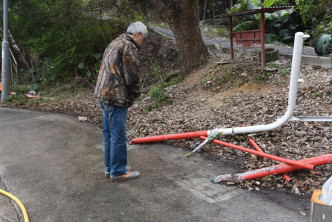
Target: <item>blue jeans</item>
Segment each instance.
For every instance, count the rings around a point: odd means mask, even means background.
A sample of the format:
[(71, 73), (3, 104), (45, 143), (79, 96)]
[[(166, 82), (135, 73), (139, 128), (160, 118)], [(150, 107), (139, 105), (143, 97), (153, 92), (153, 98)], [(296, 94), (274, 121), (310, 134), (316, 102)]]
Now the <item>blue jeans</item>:
[(127, 146), (126, 125), (128, 112), (128, 108), (125, 108), (107, 104), (101, 101), (100, 100), (100, 105), (102, 109), (102, 114), (104, 145), (104, 153), (105, 169), (105, 173), (111, 172), (110, 173), (111, 176), (118, 176), (126, 174), (127, 158)]

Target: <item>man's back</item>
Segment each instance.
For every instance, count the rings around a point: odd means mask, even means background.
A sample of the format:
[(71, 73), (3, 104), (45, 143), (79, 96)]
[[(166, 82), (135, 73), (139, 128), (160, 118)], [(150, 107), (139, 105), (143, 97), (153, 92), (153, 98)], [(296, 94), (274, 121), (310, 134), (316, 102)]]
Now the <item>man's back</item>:
[(95, 96), (104, 102), (122, 107), (128, 107), (132, 105), (135, 98), (136, 98), (140, 95), (138, 66), (137, 62), (138, 48), (129, 36), (125, 34), (123, 34), (109, 44), (105, 50), (100, 69), (98, 78), (95, 89)]

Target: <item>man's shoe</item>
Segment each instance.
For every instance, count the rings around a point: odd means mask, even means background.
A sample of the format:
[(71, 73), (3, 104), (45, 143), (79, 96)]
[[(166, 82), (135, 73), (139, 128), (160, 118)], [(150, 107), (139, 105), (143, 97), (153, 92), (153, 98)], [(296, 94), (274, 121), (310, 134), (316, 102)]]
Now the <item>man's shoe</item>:
[[(105, 170), (105, 178), (109, 179), (110, 177), (110, 172), (106, 172)], [(126, 170), (127, 172), (131, 172), (132, 170), (133, 169), (129, 166), (126, 166)]]
[(140, 175), (141, 174), (137, 171), (126, 171), (128, 172), (124, 175), (118, 176), (111, 176), (110, 179), (111, 182), (116, 182), (130, 180), (138, 178)]

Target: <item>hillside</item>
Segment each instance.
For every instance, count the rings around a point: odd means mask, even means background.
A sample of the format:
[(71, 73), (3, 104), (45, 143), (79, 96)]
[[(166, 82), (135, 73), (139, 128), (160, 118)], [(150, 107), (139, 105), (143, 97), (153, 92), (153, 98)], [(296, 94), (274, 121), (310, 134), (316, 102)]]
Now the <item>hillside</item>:
[[(267, 68), (261, 69), (258, 58), (239, 56), (233, 61), (229, 61), (229, 55), (214, 49), (210, 49), (211, 58), (207, 64), (199, 68), (186, 77), (181, 73), (175, 43), (152, 33), (140, 52), (143, 93), (141, 97), (129, 110), (128, 129), (128, 136), (129, 140), (139, 137), (214, 129), (221, 126), (226, 127), (263, 124), (271, 123), (284, 114), (287, 108), (288, 86), (291, 62), (282, 58), (275, 62), (268, 64)], [(274, 131), (260, 133), (252, 136), (253, 140), (267, 153), (295, 160), (327, 154), (332, 152), (332, 130), (331, 123), (325, 122), (289, 122)], [(83, 90), (79, 88), (72, 90), (70, 84), (43, 95), (41, 91), (41, 98), (22, 105), (10, 104), (17, 107), (35, 110), (43, 110), (63, 113), (71, 115), (88, 117), (88, 121), (101, 126), (101, 112), (97, 102), (92, 94), (92, 88)], [(305, 81), (299, 85), (298, 100), (294, 116), (332, 116), (332, 79), (331, 70), (323, 69), (319, 67), (301, 66), (301, 77)], [(304, 170), (287, 174), (293, 180), (287, 183), (281, 175), (270, 176), (259, 180), (240, 182), (236, 184), (251, 189), (259, 189), (263, 187), (283, 190), (300, 194), (311, 194), (313, 189), (320, 188), (329, 176), (332, 169), (332, 165), (320, 166), (314, 171)], [(207, 144), (197, 155), (204, 152), (217, 160), (232, 164), (241, 172), (273, 165), (278, 163), (249, 154), (212, 144)], [(152, 85), (164, 85), (167, 97), (163, 102), (156, 104), (155, 100), (148, 93)], [(222, 140), (246, 147), (250, 147), (247, 135), (232, 136), (222, 137)], [(185, 148), (193, 149), (199, 145), (202, 141), (198, 139), (170, 141), (168, 143)], [(67, 98), (57, 99), (59, 94)], [(74, 94), (67, 92), (73, 90)]]

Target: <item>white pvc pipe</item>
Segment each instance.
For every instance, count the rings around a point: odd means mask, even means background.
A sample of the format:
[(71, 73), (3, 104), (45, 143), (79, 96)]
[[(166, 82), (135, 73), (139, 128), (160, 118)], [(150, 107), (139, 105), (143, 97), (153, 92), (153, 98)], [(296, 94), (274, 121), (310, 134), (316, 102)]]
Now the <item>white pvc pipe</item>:
[(301, 32), (297, 32), (295, 35), (295, 39), (294, 44), (292, 62), (291, 74), (290, 85), (288, 103), (288, 107), (286, 113), (279, 119), (275, 122), (265, 125), (259, 125), (244, 127), (220, 128), (213, 130), (209, 130), (208, 133), (209, 137), (214, 131), (222, 132), (222, 135), (226, 135), (243, 134), (259, 132), (265, 131), (269, 131), (277, 128), (281, 126), (287, 122), (289, 118), (291, 118), (293, 114), (295, 108), (297, 95), (297, 87), (299, 76), (301, 61), (302, 50), (303, 40), (311, 36), (305, 34)]

